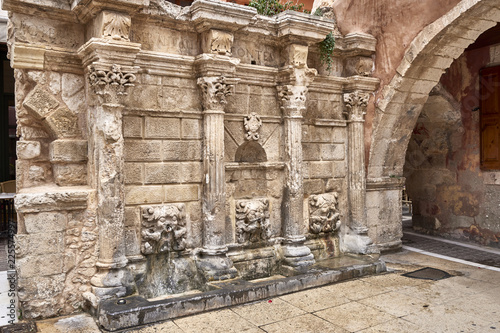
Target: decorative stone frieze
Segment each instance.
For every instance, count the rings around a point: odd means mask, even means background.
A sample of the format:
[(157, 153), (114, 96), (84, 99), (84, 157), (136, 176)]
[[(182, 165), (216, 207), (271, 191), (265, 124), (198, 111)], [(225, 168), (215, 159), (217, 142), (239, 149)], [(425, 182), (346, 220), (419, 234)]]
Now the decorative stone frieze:
[(346, 107), (348, 111), (348, 119), (352, 121), (364, 121), (364, 117), (366, 113), (366, 110), (370, 94), (358, 91), (355, 92), (344, 94), (344, 102)]
[(269, 201), (266, 199), (255, 199), (253, 200), (240, 200), (236, 202), (236, 235), (238, 243), (256, 242), (269, 239), (271, 235), (269, 215)]
[(135, 86), (136, 77), (134, 73), (123, 72), (120, 65), (113, 64), (109, 69), (100, 69), (95, 66), (89, 66), (88, 71), (89, 72), (88, 76), (90, 85), (98, 96), (101, 97), (101, 102), (106, 103), (117, 103), (120, 97), (128, 95), (129, 88)]
[(340, 218), (340, 214), (338, 208), (338, 193), (334, 192), (330, 193), (327, 193), (309, 196), (310, 221), (309, 228), (312, 233), (317, 234), (324, 232), (325, 233), (336, 231), (340, 228), (341, 223)]
[(186, 236), (187, 232), (185, 216), (185, 208), (184, 204), (171, 204), (167, 205), (150, 206), (142, 208), (142, 227), (141, 234), (142, 238), (141, 251), (144, 255), (174, 251), (180, 251), (186, 249)]
[(227, 102), (226, 98), (230, 96), (234, 93), (234, 85), (229, 81), (235, 81), (222, 76), (218, 77), (203, 77), (199, 78), (197, 82), (201, 89), (203, 97), (202, 102), (204, 110), (223, 110)]
[(246, 132), (245, 137), (246, 140), (251, 141), (258, 141), (260, 137), (259, 132), (259, 131), (262, 126), (262, 122), (261, 118), (255, 113), (253, 111), (250, 115), (245, 117), (244, 120), (244, 127)]
[(115, 12), (105, 11), (102, 14), (102, 27), (101, 36), (105, 38), (109, 38), (117, 40), (129, 41), (129, 35), (131, 24), (131, 17), (127, 14)]

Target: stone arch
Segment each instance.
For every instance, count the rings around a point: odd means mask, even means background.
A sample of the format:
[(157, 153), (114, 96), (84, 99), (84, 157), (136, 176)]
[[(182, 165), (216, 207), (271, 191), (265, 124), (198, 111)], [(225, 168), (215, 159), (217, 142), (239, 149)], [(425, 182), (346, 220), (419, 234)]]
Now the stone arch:
[(495, 26), (500, 20), (500, 5), (497, 0), (463, 0), (449, 12), (422, 30), (409, 46), (395, 75), (391, 81), (382, 91), (383, 98), (376, 108), (376, 116), (369, 155), (368, 178), (376, 179), (402, 176), (406, 150), (414, 127), (421, 110), (431, 90), (439, 81), (441, 76), (456, 58), (485, 31)]

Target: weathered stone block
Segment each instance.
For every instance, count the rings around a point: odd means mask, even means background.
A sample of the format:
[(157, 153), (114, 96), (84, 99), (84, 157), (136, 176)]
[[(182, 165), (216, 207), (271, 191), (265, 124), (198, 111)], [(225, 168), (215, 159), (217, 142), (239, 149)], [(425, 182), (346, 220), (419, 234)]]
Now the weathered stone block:
[(57, 184), (61, 186), (82, 185), (87, 184), (87, 164), (53, 164), (54, 178)]
[(182, 119), (181, 122), (182, 134), (182, 138), (185, 139), (200, 139), (202, 138), (201, 127), (201, 120), (197, 119)]
[(320, 145), (315, 143), (304, 143), (302, 144), (303, 152), (303, 160), (308, 161), (316, 161), (320, 160)]
[(179, 164), (169, 163), (150, 163), (145, 165), (145, 175), (144, 179), (146, 184), (155, 184), (176, 183), (180, 182), (180, 170), (179, 172), (180, 167)]
[(59, 138), (68, 138), (80, 136), (80, 132), (78, 124), (78, 119), (76, 115), (70, 110), (66, 107), (62, 107), (51, 113), (46, 119), (48, 125), (53, 135)]
[(203, 171), (203, 166), (201, 162), (193, 162), (189, 163), (187, 162), (183, 162), (185, 163), (181, 163), (180, 170), (180, 178), (181, 182), (186, 183), (201, 183), (202, 179)]
[(50, 212), (42, 212), (44, 213), (30, 214), (24, 214), (24, 221), (26, 232), (30, 234), (37, 233), (44, 233), (54, 231), (63, 231), (66, 226), (67, 219), (66, 215), (62, 213)]
[(309, 171), (309, 177), (312, 178), (328, 178), (332, 177), (333, 170), (333, 166), (332, 162), (324, 161), (326, 162), (314, 162), (314, 161), (309, 163), (310, 168)]
[(344, 184), (344, 180), (342, 179), (329, 179), (326, 184), (325, 192), (336, 192), (340, 193), (343, 192)]
[(124, 171), (125, 177), (125, 183), (128, 184), (142, 184), (144, 180), (144, 165), (141, 163), (125, 163)]
[(141, 117), (125, 116), (123, 118), (123, 135), (126, 139), (128, 137), (135, 138), (141, 138), (143, 135), (143, 118)]
[(144, 141), (140, 140), (127, 140), (125, 143), (124, 153), (126, 161), (161, 161), (161, 141), (153, 140)]
[(136, 207), (126, 207), (125, 210), (124, 215), (125, 225), (128, 226), (135, 226), (140, 225), (140, 210)]
[(321, 144), (320, 149), (321, 158), (323, 161), (340, 160), (344, 160), (345, 158), (345, 146), (342, 144)]
[(18, 141), (16, 144), (16, 150), (18, 159), (32, 159), (37, 157), (40, 156), (41, 152), (41, 145), (39, 141)]
[(64, 274), (60, 274), (47, 277), (41, 277), (39, 276), (31, 278), (19, 278), (18, 283), (19, 301), (24, 301), (29, 299), (37, 295), (36, 298), (43, 302), (43, 300), (51, 300), (53, 299), (64, 290), (65, 285), (64, 281), (67, 275)]
[(27, 256), (23, 258), (16, 261), (16, 269), (18, 272), (19, 278), (27, 278), (39, 276), (46, 276), (58, 274), (62, 273), (64, 255), (63, 257), (59, 252), (55, 254), (48, 254)]
[(311, 180), (304, 180), (304, 194), (307, 195), (323, 193), (325, 192), (324, 187), (324, 181), (321, 179), (313, 179)]
[(333, 177), (336, 178), (341, 178), (346, 177), (347, 170), (346, 169), (346, 165), (345, 161), (334, 161), (333, 164)]
[(342, 143), (346, 142), (347, 134), (347, 132), (346, 127), (336, 127), (332, 129), (331, 128), (332, 134), (332, 142), (335, 143)]
[(163, 188), (162, 186), (125, 186), (125, 204), (136, 204), (157, 203), (161, 203), (164, 197)]
[(180, 119), (174, 118), (167, 118), (147, 117), (145, 120), (145, 138), (167, 138), (180, 139)]
[(26, 98), (23, 104), (30, 112), (31, 110), (32, 115), (39, 119), (43, 119), (50, 113), (55, 110), (60, 104), (54, 96), (42, 88), (38, 87), (30, 93)]
[(125, 229), (125, 251), (127, 256), (136, 256), (141, 254), (140, 242), (141, 244), (139, 232), (136, 227), (131, 227), (133, 228), (129, 228)]
[(200, 189), (198, 185), (164, 185), (165, 195), (165, 202), (179, 202), (194, 201), (199, 200)]
[(129, 95), (128, 102), (128, 106), (136, 108), (154, 110), (159, 110), (159, 101), (160, 97), (159, 96), (160, 86), (142, 85), (133, 91), (135, 92)]
[(86, 162), (88, 154), (88, 146), (87, 141), (83, 140), (55, 140), (50, 144), (49, 149), (49, 153), (51, 162)]
[(33, 234), (21, 235), (19, 236), (25, 237), (24, 244), (28, 245), (28, 248), (23, 250), (28, 256), (50, 254), (54, 253), (58, 253), (63, 250), (64, 243), (63, 242), (63, 232), (44, 232), (42, 233), (37, 233)]
[(164, 161), (175, 161), (198, 160), (198, 161), (202, 159), (202, 141), (163, 141), (163, 152), (162, 156)]

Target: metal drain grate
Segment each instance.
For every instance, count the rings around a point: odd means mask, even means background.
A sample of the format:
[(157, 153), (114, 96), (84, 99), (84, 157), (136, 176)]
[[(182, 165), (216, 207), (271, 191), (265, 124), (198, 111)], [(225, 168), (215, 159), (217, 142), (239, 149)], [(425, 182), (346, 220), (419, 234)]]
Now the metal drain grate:
[(408, 277), (418, 279), (434, 280), (435, 281), (448, 278), (453, 276), (448, 273), (444, 271), (437, 269), (429, 267), (427, 267), (415, 271), (403, 274), (401, 275)]

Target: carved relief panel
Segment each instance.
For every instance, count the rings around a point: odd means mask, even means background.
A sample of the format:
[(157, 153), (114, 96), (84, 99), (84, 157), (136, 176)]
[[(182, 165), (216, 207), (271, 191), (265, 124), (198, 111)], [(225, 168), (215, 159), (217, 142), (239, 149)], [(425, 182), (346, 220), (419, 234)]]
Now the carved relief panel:
[(256, 242), (269, 239), (271, 235), (269, 215), (269, 203), (268, 199), (254, 199), (252, 200), (238, 200), (236, 203), (236, 235), (238, 243)]
[(165, 205), (147, 206), (142, 208), (142, 224), (141, 237), (142, 235), (141, 252), (146, 255), (148, 254), (161, 253), (171, 251), (180, 251), (186, 249), (186, 236), (187, 232), (185, 216), (185, 204), (167, 204)]
[(336, 231), (340, 228), (341, 223), (340, 218), (340, 214), (338, 208), (338, 192), (333, 192), (331, 193), (327, 193), (316, 195), (310, 195), (309, 200), (310, 224), (309, 228), (311, 233), (318, 234), (322, 232), (326, 233)]

